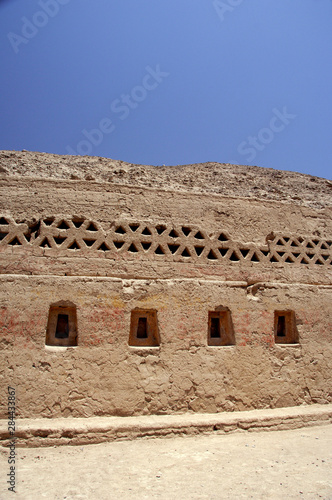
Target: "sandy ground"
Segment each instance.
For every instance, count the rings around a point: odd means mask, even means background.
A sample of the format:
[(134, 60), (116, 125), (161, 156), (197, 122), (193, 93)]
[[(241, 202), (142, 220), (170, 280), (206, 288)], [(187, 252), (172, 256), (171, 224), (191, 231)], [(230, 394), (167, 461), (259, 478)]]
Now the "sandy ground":
[(205, 436), (116, 442), (78, 447), (68, 446), (36, 449), (18, 448), (16, 494), (7, 491), (4, 478), (8, 468), (7, 459), (8, 451), (1, 448), (1, 482), (0, 499), (12, 499), (110, 499), (216, 499), (332, 499), (332, 425), (285, 431), (263, 432)]

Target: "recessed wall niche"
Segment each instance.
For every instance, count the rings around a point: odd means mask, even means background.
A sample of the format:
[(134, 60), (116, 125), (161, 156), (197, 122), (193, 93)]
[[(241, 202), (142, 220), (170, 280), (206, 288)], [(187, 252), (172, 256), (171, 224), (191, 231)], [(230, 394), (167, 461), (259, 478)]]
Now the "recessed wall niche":
[(295, 315), (294, 311), (288, 311), (275, 311), (274, 316), (274, 330), (275, 342), (279, 344), (295, 344), (299, 342), (298, 332), (296, 326)]
[(235, 345), (235, 339), (231, 313), (228, 308), (223, 308), (216, 311), (210, 311), (208, 318), (208, 346), (222, 346)]
[(129, 341), (129, 346), (146, 347), (155, 347), (160, 345), (160, 338), (158, 329), (157, 314), (156, 310), (150, 310), (136, 309), (131, 312), (131, 319)]
[(48, 320), (46, 336), (46, 345), (51, 346), (58, 346), (62, 347), (77, 346), (77, 321), (76, 306), (72, 303), (68, 301), (61, 301), (50, 306)]

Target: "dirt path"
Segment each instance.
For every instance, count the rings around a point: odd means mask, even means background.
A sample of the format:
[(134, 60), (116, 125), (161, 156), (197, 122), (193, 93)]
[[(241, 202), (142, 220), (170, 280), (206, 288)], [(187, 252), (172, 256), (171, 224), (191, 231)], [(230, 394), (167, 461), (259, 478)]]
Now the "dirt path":
[(332, 499), (332, 425), (287, 431), (233, 434), (178, 438), (141, 440), (130, 442), (117, 442), (79, 447), (59, 447), (32, 449), (18, 448), (16, 495), (6, 490), (4, 478), (8, 471), (7, 450), (1, 449), (1, 500), (14, 499), (90, 499), (106, 500), (111, 499), (163, 499), (167, 500), (208, 499), (317, 499)]

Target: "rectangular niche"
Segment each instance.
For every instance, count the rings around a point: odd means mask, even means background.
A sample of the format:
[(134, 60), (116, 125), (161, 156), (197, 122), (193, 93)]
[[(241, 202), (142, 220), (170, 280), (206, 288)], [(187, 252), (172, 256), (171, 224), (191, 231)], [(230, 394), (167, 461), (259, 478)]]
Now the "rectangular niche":
[(160, 341), (158, 329), (157, 318), (157, 312), (154, 310), (140, 310), (139, 309), (131, 311), (131, 320), (130, 327), (129, 344), (130, 346), (145, 347), (155, 347), (160, 345)]
[(219, 311), (210, 311), (208, 319), (208, 346), (222, 346), (235, 345), (235, 339), (233, 326), (232, 322), (231, 313), (228, 309), (224, 309)]
[(295, 344), (299, 342), (298, 334), (295, 319), (295, 315), (294, 311), (275, 311), (274, 316), (274, 329), (275, 343), (282, 344)]
[(47, 329), (46, 336), (46, 345), (51, 346), (58, 346), (62, 347), (77, 346), (77, 324), (76, 305), (63, 305), (59, 303), (50, 306)]

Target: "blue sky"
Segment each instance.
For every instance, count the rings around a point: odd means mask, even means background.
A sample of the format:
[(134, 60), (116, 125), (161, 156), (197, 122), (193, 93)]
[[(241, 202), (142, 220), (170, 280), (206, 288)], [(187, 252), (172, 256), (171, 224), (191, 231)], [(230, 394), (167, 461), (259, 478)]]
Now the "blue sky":
[(174, 165), (213, 161), (253, 165), (300, 172), (331, 178), (332, 152), (331, 120), (332, 114), (332, 68), (331, 59), (332, 37), (332, 0), (14, 0), (0, 0), (0, 149), (28, 150), (62, 154), (87, 154), (143, 164)]

